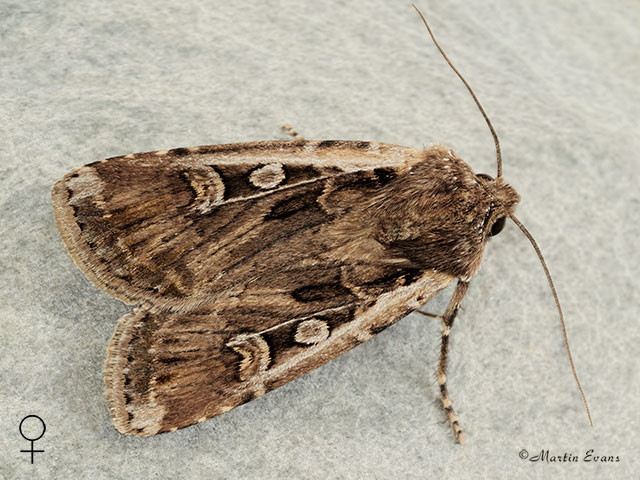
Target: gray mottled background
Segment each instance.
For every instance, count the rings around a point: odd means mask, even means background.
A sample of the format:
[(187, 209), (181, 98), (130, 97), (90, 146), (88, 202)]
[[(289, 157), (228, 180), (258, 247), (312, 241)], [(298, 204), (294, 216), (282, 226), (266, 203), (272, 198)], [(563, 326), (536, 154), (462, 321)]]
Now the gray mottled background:
[[(523, 196), (518, 214), (540, 243), (560, 292), (576, 362), (596, 425), (589, 429), (568, 362), (552, 298), (532, 248), (513, 224), (490, 243), (453, 332), (449, 387), (469, 444), (456, 446), (439, 406), (435, 378), (440, 332), (438, 322), (413, 314), (361, 346), (297, 381), (224, 415), (176, 433), (145, 439), (121, 436), (113, 429), (103, 393), (102, 372), (106, 346), (118, 318), (130, 309), (93, 286), (74, 266), (58, 235), (51, 210), (50, 186), (70, 169), (109, 156), (173, 147), (285, 138), (278, 127), (288, 120), (308, 138), (373, 140), (417, 147), (435, 142), (448, 144), (478, 172), (495, 172), (492, 140), (468, 93), (438, 55), (408, 1), (295, 1), (214, 2), (202, 0), (139, 2), (123, 1), (0, 1), (0, 478), (261, 478), (630, 478), (638, 472), (639, 330), (637, 326), (639, 277), (640, 7), (637, 1), (419, 1), (446, 50), (476, 89), (502, 139), (505, 176)], [(48, 425), (33, 466), (19, 450), (30, 447), (17, 431), (20, 420), (31, 413), (41, 416)], [(533, 463), (518, 457), (521, 450), (578, 455), (578, 463)], [(619, 457), (619, 462), (603, 464), (582, 461), (585, 450)], [(425, 308), (443, 312), (450, 290)]]

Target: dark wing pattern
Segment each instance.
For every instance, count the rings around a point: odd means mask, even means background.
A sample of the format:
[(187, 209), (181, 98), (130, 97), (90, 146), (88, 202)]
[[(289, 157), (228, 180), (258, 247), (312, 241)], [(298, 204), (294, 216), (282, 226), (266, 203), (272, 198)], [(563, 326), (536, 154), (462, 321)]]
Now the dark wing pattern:
[(345, 303), (328, 308), (306, 306), (308, 313), (295, 315), (287, 311), (276, 312), (266, 299), (263, 304), (212, 307), (183, 313), (138, 309), (120, 320), (109, 348), (105, 369), (106, 390), (115, 426), (122, 433), (147, 435), (176, 430), (230, 410), (307, 373), (366, 340), (420, 306), (448, 284), (454, 278), (444, 273), (427, 272), (405, 287), (400, 280), (394, 290), (379, 297), (370, 297), (361, 302), (345, 299)]
[(121, 300), (135, 304), (147, 300), (159, 307), (183, 311), (235, 295), (249, 283), (258, 291), (272, 288), (272, 279), (262, 276), (289, 267), (300, 268), (304, 259), (317, 260), (318, 249), (326, 252), (341, 247), (325, 235), (327, 229), (341, 222), (346, 211), (362, 202), (391, 178), (420, 159), (420, 153), (412, 149), (362, 142), (266, 142), (225, 146), (200, 147), (111, 158), (82, 167), (69, 173), (53, 187), (54, 209), (62, 235), (75, 261), (96, 284)]
[[(489, 204), (469, 202), (464, 193), (479, 187), (469, 167), (442, 146), (422, 152), (397, 146), (366, 142), (306, 141), (302, 142), (267, 142), (190, 148), (117, 157), (90, 164), (69, 173), (53, 187), (54, 210), (61, 234), (75, 261), (94, 283), (123, 301), (141, 305), (120, 320), (109, 348), (105, 371), (107, 393), (116, 427), (123, 433), (149, 435), (186, 426), (228, 410), (296, 378), (358, 344), (420, 306), (462, 273), (477, 267), (486, 238), (477, 225), (489, 210)], [(425, 245), (425, 239), (438, 238), (439, 220), (427, 220), (435, 201), (463, 214), (451, 218), (452, 234), (469, 244)], [(468, 249), (471, 264), (446, 266), (424, 262), (424, 258), (447, 258), (448, 249)], [(443, 250), (439, 253), (417, 254), (428, 248)], [(436, 180), (431, 178), (437, 169), (445, 169)], [(389, 191), (397, 197), (385, 199)]]

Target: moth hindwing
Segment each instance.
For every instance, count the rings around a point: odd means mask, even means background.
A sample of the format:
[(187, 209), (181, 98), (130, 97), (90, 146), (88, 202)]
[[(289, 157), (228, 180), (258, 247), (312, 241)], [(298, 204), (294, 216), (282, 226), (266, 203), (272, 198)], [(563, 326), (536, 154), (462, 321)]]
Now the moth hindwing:
[(476, 176), (467, 164), (445, 147), (435, 145), (423, 151), (382, 143), (342, 141), (275, 141), (176, 149), (111, 158), (75, 169), (55, 184), (51, 193), (60, 233), (75, 262), (97, 286), (136, 308), (120, 319), (108, 349), (105, 371), (106, 393), (116, 428), (124, 434), (147, 435), (176, 430), (232, 409), (298, 377), (364, 341), (422, 305), (457, 278), (465, 284), (476, 272), (493, 223), (513, 211), (519, 196), (504, 182)]

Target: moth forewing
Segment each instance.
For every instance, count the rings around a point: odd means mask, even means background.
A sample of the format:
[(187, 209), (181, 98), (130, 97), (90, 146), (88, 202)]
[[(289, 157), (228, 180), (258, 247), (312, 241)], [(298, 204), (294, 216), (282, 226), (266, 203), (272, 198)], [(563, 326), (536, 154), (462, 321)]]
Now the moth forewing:
[[(405, 171), (421, 159), (421, 152), (408, 148), (370, 142), (295, 142), (278, 141), (185, 148), (115, 157), (81, 167), (71, 172), (54, 185), (52, 193), (55, 214), (61, 235), (75, 262), (95, 284), (126, 303), (133, 304), (149, 301), (160, 307), (183, 311), (227, 297), (230, 293), (225, 282), (229, 275), (218, 275), (239, 257), (233, 248), (263, 234), (274, 240), (282, 231), (267, 231), (263, 218), (268, 209), (276, 207), (270, 214), (273, 218), (296, 217), (296, 208), (301, 209), (304, 198), (312, 199), (331, 181), (354, 182), (361, 180), (369, 185)], [(315, 219), (320, 226), (331, 216), (325, 207), (324, 218)], [(196, 270), (187, 265), (199, 265)]]

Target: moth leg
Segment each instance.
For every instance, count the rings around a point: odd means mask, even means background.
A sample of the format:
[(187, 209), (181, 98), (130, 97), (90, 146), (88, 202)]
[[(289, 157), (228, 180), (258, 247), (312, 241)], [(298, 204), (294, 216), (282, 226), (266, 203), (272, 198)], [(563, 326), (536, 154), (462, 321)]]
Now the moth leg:
[(443, 316), (441, 315), (434, 314), (427, 312), (422, 311), (420, 310), (416, 310), (416, 312), (428, 317), (433, 318), (439, 319), (439, 320), (443, 321)]
[(282, 129), (296, 140), (300, 141), (304, 140), (303, 136), (296, 131), (291, 125), (287, 123), (282, 126)]
[(437, 381), (440, 387), (441, 398), (442, 406), (453, 429), (454, 436), (459, 444), (465, 444), (465, 439), (452, 406), (448, 392), (446, 382), (446, 372), (450, 332), (454, 321), (461, 303), (467, 291), (469, 284), (467, 281), (458, 280), (456, 289), (442, 318), (443, 332), (442, 330), (440, 359), (437, 374)]

